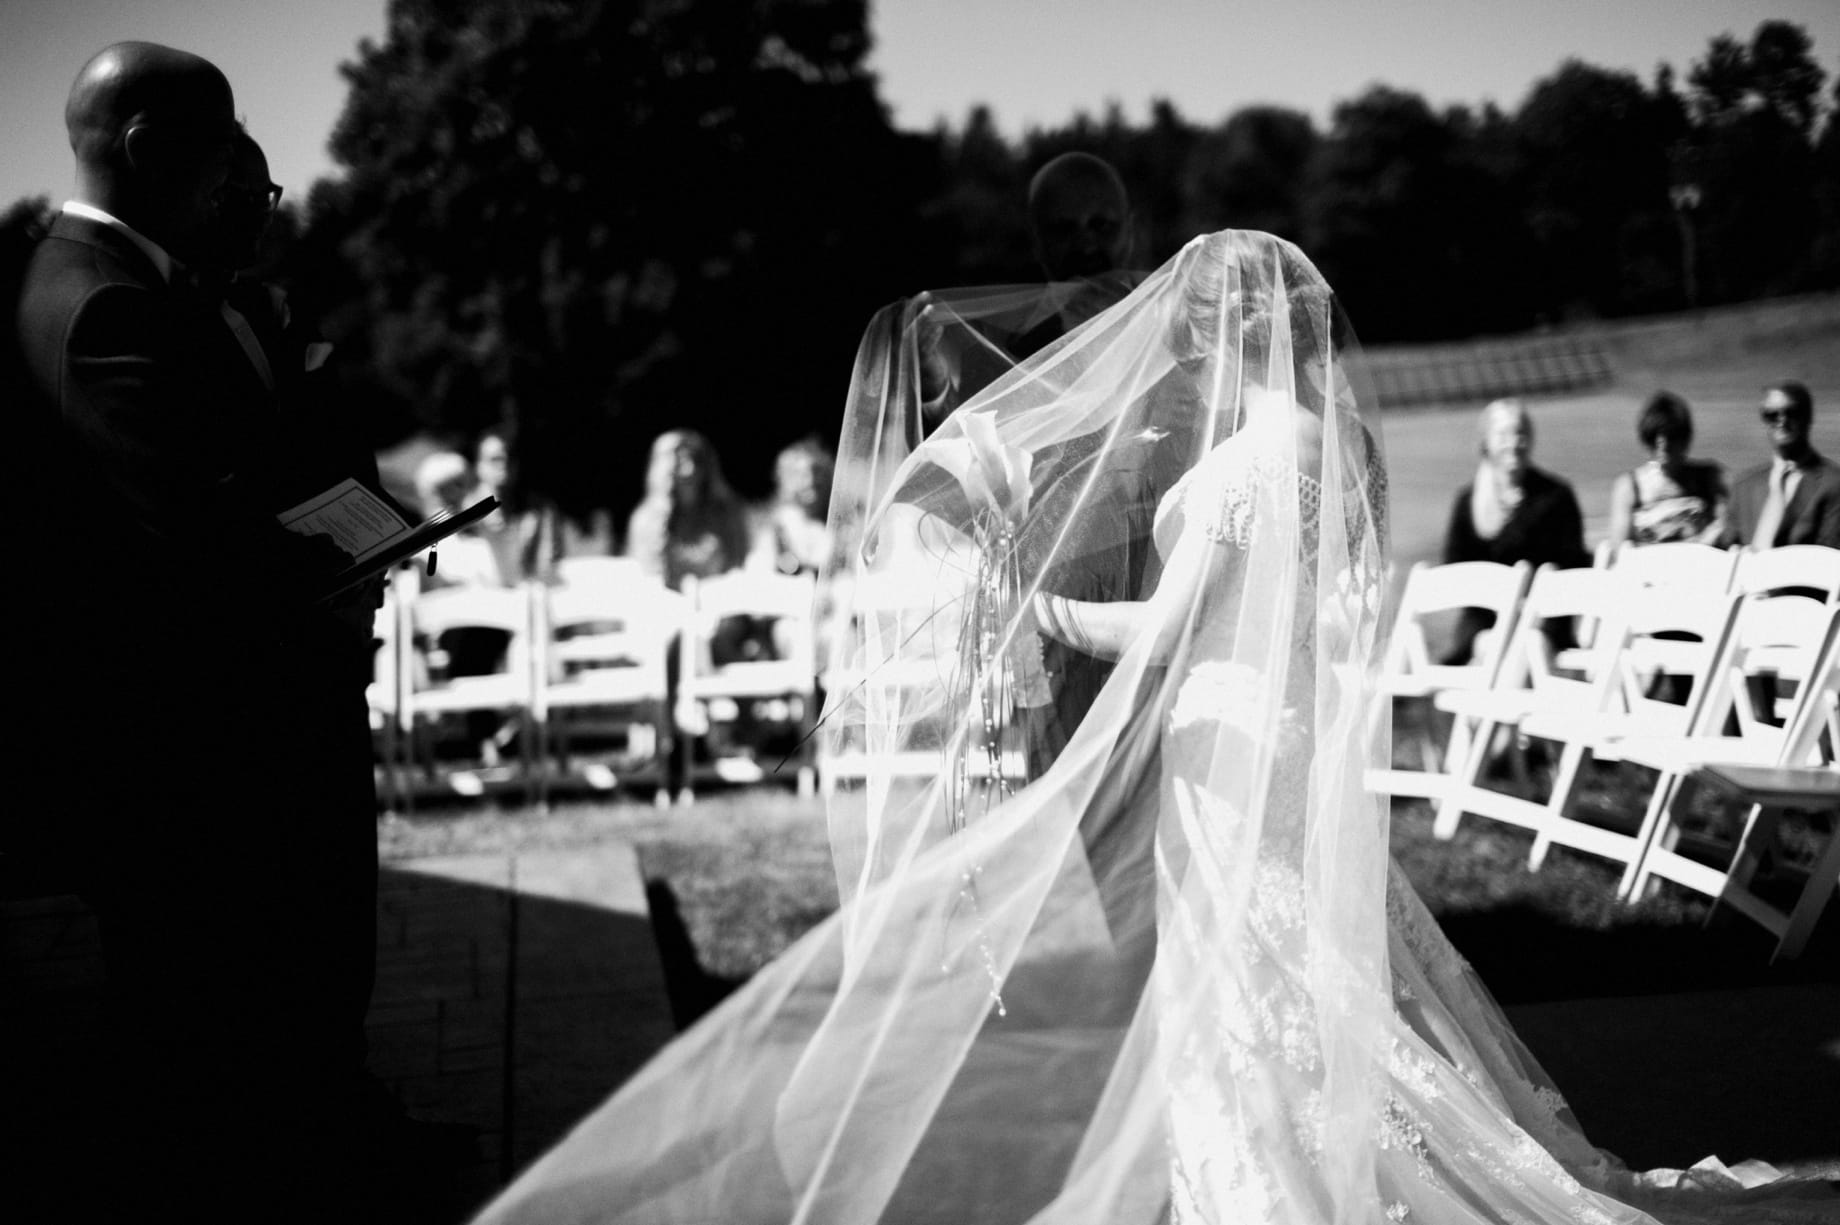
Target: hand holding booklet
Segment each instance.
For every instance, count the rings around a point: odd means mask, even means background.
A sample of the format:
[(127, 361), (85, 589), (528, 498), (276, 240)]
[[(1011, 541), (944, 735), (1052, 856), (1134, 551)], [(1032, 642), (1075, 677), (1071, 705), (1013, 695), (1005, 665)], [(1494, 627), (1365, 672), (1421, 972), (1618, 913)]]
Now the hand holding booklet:
[(442, 511), (417, 524), (408, 522), (395, 505), (350, 477), (276, 516), (282, 527), (297, 534), (326, 536), (350, 558), (349, 564), (330, 577), (319, 598), (328, 599), (408, 558), (428, 550), (443, 539), (486, 517), (499, 504), (489, 495), (458, 511)]

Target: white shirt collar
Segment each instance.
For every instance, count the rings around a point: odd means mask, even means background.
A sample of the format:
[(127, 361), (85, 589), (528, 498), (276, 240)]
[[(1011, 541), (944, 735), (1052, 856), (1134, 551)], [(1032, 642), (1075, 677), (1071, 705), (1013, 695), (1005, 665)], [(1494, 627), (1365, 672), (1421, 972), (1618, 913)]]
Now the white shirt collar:
[(63, 203), (62, 213), (87, 219), (109, 227), (127, 238), (149, 258), (164, 281), (170, 282), (178, 262), (161, 246), (111, 214), (97, 207), (73, 200)]

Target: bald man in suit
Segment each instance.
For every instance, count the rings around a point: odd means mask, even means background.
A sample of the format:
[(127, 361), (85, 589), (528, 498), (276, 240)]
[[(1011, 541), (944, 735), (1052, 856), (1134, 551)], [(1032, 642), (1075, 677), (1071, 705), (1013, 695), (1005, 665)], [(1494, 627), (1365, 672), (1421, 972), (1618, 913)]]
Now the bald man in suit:
[(97, 909), (113, 1012), (119, 1186), (196, 1219), (281, 1219), (247, 1195), (298, 1177), (301, 1163), (352, 1156), (349, 1139), (363, 1095), (363, 1023), (373, 976), (376, 862), (373, 799), (355, 791), (329, 807), (324, 789), (293, 776), (368, 725), (361, 695), (332, 703), (321, 680), (329, 669), (365, 667), (369, 630), (316, 599), (341, 556), (329, 544), (287, 533), (275, 521), (300, 474), (284, 443), (275, 392), (225, 321), (219, 295), (196, 275), (213, 262), (218, 205), (238, 131), (230, 83), (209, 61), (171, 48), (131, 41), (102, 50), (80, 70), (65, 108), (77, 188), (24, 270), (14, 335), (39, 504), (25, 627), (42, 668), (44, 759), (62, 794), (13, 839), (54, 860)]

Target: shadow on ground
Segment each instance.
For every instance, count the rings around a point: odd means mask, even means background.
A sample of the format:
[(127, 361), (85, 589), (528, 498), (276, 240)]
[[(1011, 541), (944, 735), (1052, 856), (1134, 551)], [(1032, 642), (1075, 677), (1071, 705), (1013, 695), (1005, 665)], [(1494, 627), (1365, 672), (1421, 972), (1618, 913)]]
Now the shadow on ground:
[(680, 1031), (687, 1028), (742, 985), (743, 980), (711, 974), (701, 964), (675, 895), (668, 883), (656, 879), (646, 882), (646, 894), (652, 919), (652, 934), (657, 946), (674, 1023)]
[[(1713, 1154), (1731, 1163), (1753, 1157), (1791, 1165), (1840, 1162), (1833, 1122), (1840, 1078), (1840, 924), (1826, 923), (1800, 960), (1770, 965), (1774, 939), (1746, 922), (1721, 915), (1707, 928), (1677, 922), (1598, 929), (1576, 927), (1531, 904), (1443, 916), (1444, 930), (1506, 1010), (1517, 1032), (1567, 1098), (1590, 1139), (1636, 1168), (1682, 1168)], [(687, 1027), (742, 984), (703, 969), (668, 884), (653, 880), (646, 885), (673, 1013), (679, 1028)]]

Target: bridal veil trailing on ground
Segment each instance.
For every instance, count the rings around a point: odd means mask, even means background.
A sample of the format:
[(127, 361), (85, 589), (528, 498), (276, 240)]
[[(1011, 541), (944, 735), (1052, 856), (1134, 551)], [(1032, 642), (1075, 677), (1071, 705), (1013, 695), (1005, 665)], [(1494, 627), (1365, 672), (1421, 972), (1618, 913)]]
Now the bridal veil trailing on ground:
[(1140, 284), (1106, 287), (1107, 309), (1087, 310), (1094, 286), (931, 296), (878, 315), (859, 355), (840, 457), (826, 756), (855, 763), (830, 799), (842, 907), (656, 1058), (483, 1213), (484, 1222), (810, 1223), (1464, 1223), (1818, 1220), (1833, 1210), (1772, 1187), (1762, 1203), (1715, 1170), (1672, 1180), (1635, 1176), (1592, 1147), (1474, 977), (1389, 864), (1385, 802), (1364, 792), (1363, 772), (1389, 750), (1366, 716), (1384, 626), (1386, 475), (1370, 383), (1329, 286), (1297, 247), (1263, 234), (1228, 232), (1197, 239)]

